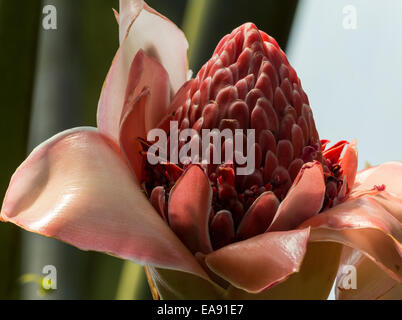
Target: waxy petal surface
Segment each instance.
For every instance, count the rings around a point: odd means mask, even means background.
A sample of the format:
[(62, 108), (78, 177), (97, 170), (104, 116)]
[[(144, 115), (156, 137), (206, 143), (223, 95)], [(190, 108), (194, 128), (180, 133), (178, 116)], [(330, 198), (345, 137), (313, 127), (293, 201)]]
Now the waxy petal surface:
[[(373, 262), (362, 253), (349, 247), (345, 247), (342, 253), (341, 264), (338, 273), (335, 291), (337, 299), (352, 300), (374, 300), (379, 298), (388, 292), (398, 283), (390, 277)], [(356, 288), (350, 288), (351, 283), (349, 283), (351, 275), (356, 277)], [(350, 268), (351, 266), (356, 268), (356, 273), (350, 274), (353, 272)]]
[[(174, 23), (151, 8), (144, 1), (134, 0), (120, 0), (120, 16), (121, 28), (120, 33), (122, 41), (122, 46), (127, 43), (123, 54), (128, 61), (132, 59), (140, 49), (143, 49), (147, 55), (153, 57), (160, 62), (167, 71), (169, 75), (172, 90), (175, 92), (182, 86), (187, 79), (188, 68), (187, 57), (188, 44), (184, 34)], [(138, 10), (143, 5), (143, 9), (138, 13)]]
[(119, 40), (121, 44), (127, 36), (132, 24), (141, 12), (145, 4), (143, 0), (119, 0), (119, 11), (118, 15), (119, 19)]
[(145, 118), (147, 101), (149, 97), (149, 89), (144, 89), (144, 91), (138, 96), (134, 102), (130, 103), (131, 107), (126, 113), (121, 122), (120, 135), (120, 147), (130, 166), (138, 180), (141, 181), (142, 170), (143, 166), (143, 158), (140, 153), (142, 150), (138, 138), (146, 138), (145, 121), (140, 120)]
[(294, 182), (287, 195), (280, 205), (272, 223), (268, 229), (268, 231), (279, 231), (290, 230), (296, 227), (304, 221), (318, 213), (322, 206), (325, 194), (325, 185), (322, 166), (317, 162), (305, 164), (299, 172)]
[(402, 162), (388, 162), (377, 166), (371, 167), (367, 169), (361, 171), (357, 174), (356, 178), (356, 182), (353, 189), (353, 193), (372, 189), (376, 186), (384, 185), (387, 192), (390, 192), (402, 197)]
[(327, 299), (331, 290), (335, 278), (337, 273), (342, 245), (332, 242), (310, 242), (307, 247), (307, 251), (305, 255), (299, 271), (289, 276), (286, 280), (258, 293), (250, 293), (232, 286), (228, 288), (225, 298), (230, 299), (275, 300), (275, 299), (286, 300), (297, 299), (308, 300)]
[(109, 136), (117, 142), (119, 135), (119, 130), (121, 115), (123, 108), (125, 95), (127, 84), (129, 67), (124, 65), (121, 55), (122, 47), (117, 52), (104, 82), (98, 103), (97, 112), (97, 126), (101, 132)]
[(382, 296), (377, 299), (379, 300), (401, 300), (402, 294), (402, 283), (398, 283), (387, 292)]
[(212, 251), (212, 247), (210, 241), (208, 224), (212, 198), (212, 189), (210, 186), (209, 181), (204, 172), (198, 165), (192, 165), (187, 170), (180, 178), (170, 192), (168, 208), (169, 223), (172, 229), (176, 234), (187, 246), (194, 254), (197, 252), (208, 253)]
[(159, 62), (154, 59), (147, 56), (141, 48), (136, 55), (131, 65), (125, 97), (125, 100), (120, 120), (122, 120), (127, 112), (132, 109), (133, 101), (137, 100), (138, 96), (146, 87), (150, 92), (150, 96), (145, 113), (145, 118), (136, 119), (139, 122), (145, 122), (145, 132), (146, 132), (155, 127), (164, 115), (164, 113), (167, 109), (170, 99), (169, 78), (166, 72)]
[(137, 123), (144, 123), (146, 132), (156, 126), (166, 112), (170, 99), (170, 88), (168, 75), (161, 65), (155, 59), (148, 57), (141, 48), (132, 61), (124, 62), (121, 53), (123, 49), (120, 48), (113, 62), (105, 82), (99, 102), (97, 118), (99, 130), (118, 141), (121, 121), (125, 118), (127, 112), (131, 111), (133, 104), (138, 98), (139, 94), (147, 87), (151, 93), (142, 117), (137, 118)]
[[(121, 0), (121, 11), (119, 17), (121, 34), (125, 34), (113, 61), (103, 86), (100, 98), (98, 103), (97, 122), (99, 130), (117, 141), (119, 137), (119, 130), (120, 122), (127, 92), (132, 95), (133, 89), (128, 87), (129, 79), (134, 83), (136, 78), (141, 78), (144, 74), (152, 83), (145, 83), (150, 89), (151, 93), (156, 91), (154, 95), (155, 99), (165, 99), (165, 91), (169, 93), (168, 98), (179, 89), (187, 79), (187, 52), (188, 44), (183, 33), (171, 22), (166, 18), (160, 15), (142, 1), (134, 0)], [(162, 64), (162, 69), (167, 69), (169, 86), (161, 92), (157, 90), (161, 82), (165, 82), (165, 77), (161, 71), (153, 72), (154, 66), (148, 66), (149, 56)], [(142, 65), (144, 71), (139, 70), (137, 75), (134, 71), (129, 75), (134, 58), (141, 49), (148, 57)], [(147, 119), (156, 120), (154, 116), (160, 119), (166, 114), (167, 105), (152, 105)], [(143, 89), (142, 83), (138, 87), (136, 92), (140, 93)], [(152, 81), (156, 81), (155, 87)]]
[(370, 196), (366, 195), (358, 198), (352, 198), (343, 203), (324, 212), (304, 222), (299, 228), (312, 227), (310, 241), (332, 241), (340, 243), (353, 248), (362, 252), (375, 263), (392, 278), (398, 281), (402, 281), (402, 230), (401, 223), (377, 200), (376, 196)]
[(15, 224), (27, 230), (58, 239), (73, 245), (83, 250), (92, 250), (106, 252), (116, 256), (143, 264), (150, 264), (185, 271), (207, 277), (195, 259), (156, 212), (141, 190), (124, 160), (117, 146), (107, 137), (92, 128), (77, 128), (60, 133), (36, 148), (17, 170), (13, 176), (2, 207), (1, 214), (2, 219)]
[(279, 205), (279, 202), (275, 195), (271, 192), (264, 192), (260, 197), (255, 200), (253, 204), (246, 213), (241, 222), (237, 230), (237, 239), (246, 239), (257, 235), (265, 232), (271, 223), (273, 218), (274, 217)]
[(349, 144), (345, 151), (344, 155), (340, 161), (340, 165), (341, 165), (343, 171), (343, 175), (346, 180), (349, 190), (353, 187), (356, 175), (358, 163), (358, 156), (356, 146), (357, 141), (354, 141), (350, 144)]
[(262, 234), (244, 241), (234, 243), (213, 252), (206, 256), (206, 263), (211, 270), (237, 288), (253, 293), (257, 293), (274, 285), (284, 280), (294, 273), (298, 271), (305, 255), (309, 234), (309, 228), (308, 229), (281, 232), (271, 232)]

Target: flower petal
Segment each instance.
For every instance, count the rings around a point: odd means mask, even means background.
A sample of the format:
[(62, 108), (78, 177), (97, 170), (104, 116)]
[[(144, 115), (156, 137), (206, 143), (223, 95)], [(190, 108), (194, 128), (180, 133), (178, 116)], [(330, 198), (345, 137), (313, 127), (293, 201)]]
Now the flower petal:
[[(145, 132), (155, 127), (165, 114), (170, 100), (170, 91), (168, 75), (161, 65), (154, 59), (149, 57), (140, 49), (132, 61), (126, 63), (121, 55), (124, 45), (116, 55), (108, 75), (99, 101), (97, 118), (100, 131), (117, 140), (119, 137), (119, 131), (121, 122), (129, 111), (133, 108), (133, 104), (138, 98), (139, 94), (143, 91), (144, 87), (148, 88), (151, 94), (148, 100), (146, 109), (144, 109), (144, 116), (136, 120), (139, 123), (145, 122)], [(130, 65), (129, 73), (126, 69)]]
[(167, 212), (165, 197), (165, 190), (163, 186), (158, 186), (153, 189), (151, 193), (150, 200), (151, 203), (164, 220), (164, 221), (168, 222)]
[(401, 224), (402, 222), (402, 199), (401, 197), (397, 197), (385, 191), (375, 193), (376, 199), (390, 214), (392, 214)]
[(311, 241), (335, 241), (361, 251), (391, 277), (398, 281), (402, 281), (402, 248), (401, 244), (402, 238), (402, 229), (401, 224), (381, 203), (376, 196), (367, 195), (357, 198), (351, 198), (345, 202), (322, 213), (304, 222), (299, 228), (311, 227)]
[(139, 181), (142, 181), (142, 177), (143, 159), (140, 153), (142, 149), (140, 144), (137, 138), (145, 138), (146, 135), (145, 130), (145, 121), (142, 121), (145, 117), (147, 101), (149, 97), (149, 89), (145, 89), (141, 94), (137, 96), (135, 101), (131, 105), (131, 109), (126, 112), (124, 117), (121, 122), (120, 133), (120, 147), (130, 166)]
[(163, 221), (146, 198), (123, 159), (118, 148), (111, 140), (94, 129), (77, 128), (60, 133), (37, 147), (13, 175), (1, 211), (2, 218), (32, 232), (59, 239), (84, 250), (94, 250), (108, 253), (143, 264), (151, 264), (185, 271), (207, 277), (205, 273), (195, 259)]
[(356, 175), (358, 163), (358, 158), (356, 146), (356, 140), (351, 143), (348, 146), (345, 151), (345, 153), (340, 162), (343, 172), (343, 176), (346, 180), (347, 185), (350, 190), (353, 187)]
[(144, 6), (144, 0), (120, 0), (119, 5), (119, 39), (121, 44), (127, 36), (132, 24), (138, 16), (142, 10)]
[(191, 165), (183, 175), (179, 179), (171, 190), (169, 197), (168, 211), (169, 223), (172, 229), (176, 234), (187, 246), (194, 254), (197, 252), (208, 253), (212, 251), (211, 242), (209, 236), (208, 224), (213, 192), (208, 179), (202, 169), (197, 165)]
[(279, 206), (279, 202), (277, 198), (274, 193), (270, 192), (265, 192), (256, 199), (252, 205), (245, 214), (241, 221), (237, 230), (237, 235), (236, 235), (239, 240), (243, 240), (257, 235), (265, 232), (271, 223), (274, 216)]
[(231, 212), (227, 210), (220, 210), (215, 214), (210, 223), (210, 235), (212, 244), (214, 249), (218, 249), (227, 245), (233, 242), (235, 238), (235, 228), (234, 223)]
[(307, 247), (307, 251), (304, 257), (303, 262), (299, 271), (291, 275), (286, 280), (256, 294), (252, 294), (232, 286), (228, 288), (225, 298), (237, 300), (241, 299), (264, 300), (284, 300), (299, 299), (307, 300), (327, 299), (331, 290), (338, 269), (340, 254), (342, 249), (342, 245), (332, 242), (310, 242)]
[(105, 80), (98, 103), (97, 112), (97, 126), (101, 132), (107, 135), (116, 141), (118, 141), (119, 133), (119, 127), (127, 83), (128, 75), (128, 67), (123, 65), (121, 54), (121, 47), (117, 52), (113, 60), (110, 68)]
[[(336, 294), (336, 298), (348, 300), (354, 299), (361, 300), (372, 300), (380, 298), (395, 286), (396, 281), (390, 277), (384, 272), (373, 262), (360, 252), (349, 247), (345, 247), (342, 253), (341, 263), (337, 277)], [(349, 274), (350, 266), (356, 267), (356, 288), (350, 288), (344, 284), (348, 284), (349, 278), (353, 274)]]
[(317, 214), (320, 210), (324, 201), (325, 191), (325, 184), (322, 167), (319, 162), (305, 164), (299, 172), (294, 182), (287, 195), (280, 205), (271, 225), (270, 226), (267, 231), (278, 231), (291, 230), (307, 219)]
[(173, 23), (168, 19), (151, 8), (145, 2), (142, 9), (138, 15), (138, 9), (143, 1), (133, 0), (122, 0), (120, 3), (121, 6), (120, 15), (122, 29), (120, 33), (127, 35), (123, 42), (127, 42), (128, 46), (122, 55), (125, 55), (127, 60), (130, 62), (139, 50), (143, 49), (147, 55), (151, 56), (158, 60), (167, 71), (170, 79), (171, 87), (174, 93), (182, 86), (187, 79), (188, 68), (187, 55), (188, 44), (183, 32)]
[(379, 300), (401, 300), (402, 298), (402, 283), (396, 283), (391, 289), (382, 296), (377, 299)]
[(402, 185), (401, 181), (402, 177), (402, 162), (388, 162), (377, 166), (371, 167), (367, 169), (361, 171), (357, 174), (356, 178), (356, 182), (353, 189), (353, 192), (356, 192), (373, 189), (373, 187), (378, 186), (385, 185), (385, 191), (393, 193), (402, 197)]
[(219, 276), (227, 281), (237, 288), (245, 290), (248, 292), (256, 293), (268, 288), (286, 279), (293, 273), (298, 272), (306, 251), (307, 244), (309, 236), (309, 228), (305, 229), (281, 232), (270, 232), (262, 234), (244, 241), (234, 243), (211, 253), (207, 255), (205, 261), (209, 268)]
[(140, 93), (146, 88), (148, 88), (150, 92), (150, 97), (145, 110), (145, 119), (138, 119), (137, 122), (145, 121), (145, 132), (147, 132), (158, 124), (164, 115), (170, 101), (169, 90), (169, 79), (167, 73), (160, 64), (154, 59), (147, 56), (141, 48), (136, 55), (131, 65), (126, 92), (125, 97), (125, 101), (121, 115), (121, 121), (125, 115), (133, 106), (133, 101), (135, 101)]
[(334, 164), (338, 163), (338, 161), (340, 157), (345, 146), (346, 144), (347, 146), (348, 142), (344, 140), (337, 142), (335, 145), (328, 149), (322, 152), (322, 154), (326, 159), (332, 161), (330, 162)]

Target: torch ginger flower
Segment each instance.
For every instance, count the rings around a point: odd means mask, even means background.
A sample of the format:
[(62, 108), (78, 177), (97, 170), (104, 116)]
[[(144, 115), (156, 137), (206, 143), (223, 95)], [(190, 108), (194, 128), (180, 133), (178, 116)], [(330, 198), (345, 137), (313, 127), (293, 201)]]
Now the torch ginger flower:
[[(1, 219), (33, 232), (62, 240), (84, 250), (102, 251), (147, 266), (151, 282), (158, 296), (165, 299), (189, 298), (220, 299), (327, 299), (340, 265), (349, 263), (357, 266), (358, 288), (349, 292), (337, 289), (339, 298), (380, 298), (397, 291), (402, 280), (401, 240), (402, 194), (402, 163), (387, 163), (357, 173), (357, 153), (355, 143), (340, 142), (327, 149), (328, 141), (319, 139), (308, 100), (295, 71), (274, 39), (250, 23), (242, 25), (220, 41), (212, 57), (201, 69), (195, 78), (187, 81), (187, 42), (182, 32), (170, 21), (139, 0), (120, 0), (120, 14), (116, 14), (120, 28), (120, 45), (106, 79), (98, 105), (98, 128), (76, 128), (61, 133), (38, 146), (13, 174), (1, 211)], [(168, 163), (153, 165), (147, 163), (147, 133), (154, 128), (168, 129), (170, 121), (177, 121), (180, 129), (256, 129), (255, 171), (245, 177), (234, 172), (235, 162), (218, 165), (178, 164)]]

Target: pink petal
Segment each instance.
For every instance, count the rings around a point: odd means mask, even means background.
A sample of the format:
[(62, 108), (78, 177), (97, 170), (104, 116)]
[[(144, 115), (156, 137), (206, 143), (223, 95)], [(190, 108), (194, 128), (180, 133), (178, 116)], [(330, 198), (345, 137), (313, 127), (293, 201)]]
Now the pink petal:
[(155, 59), (148, 57), (140, 48), (131, 65), (125, 97), (126, 97), (121, 116), (121, 121), (127, 112), (132, 109), (133, 103), (141, 92), (146, 88), (148, 88), (150, 92), (150, 97), (145, 110), (145, 119), (138, 119), (137, 123), (145, 121), (145, 133), (156, 126), (163, 117), (170, 101), (169, 82), (168, 75), (161, 65)]
[[(117, 53), (108, 75), (99, 101), (98, 110), (98, 126), (100, 131), (117, 140), (119, 137), (120, 124), (126, 115), (133, 107), (133, 103), (137, 100), (139, 95), (146, 86), (151, 94), (143, 117), (137, 119), (138, 124), (145, 122), (145, 132), (155, 127), (165, 114), (170, 100), (170, 91), (168, 75), (161, 65), (154, 59), (149, 57), (140, 49), (131, 63), (125, 62), (121, 54), (123, 47)], [(126, 69), (130, 64), (129, 73)]]
[(345, 151), (345, 153), (340, 162), (343, 171), (343, 175), (346, 180), (348, 188), (351, 189), (354, 184), (355, 179), (357, 170), (358, 162), (358, 158), (356, 146), (357, 141), (354, 141), (350, 144), (349, 144)]
[(371, 167), (365, 170), (359, 172), (356, 177), (356, 182), (353, 189), (353, 192), (356, 192), (373, 189), (375, 186), (379, 186), (384, 185), (387, 192), (393, 193), (402, 197), (402, 163), (398, 162), (389, 162), (377, 166)]
[(143, 49), (147, 55), (151, 56), (158, 60), (167, 71), (170, 79), (171, 87), (174, 93), (182, 86), (187, 79), (188, 68), (187, 57), (188, 44), (183, 32), (173, 23), (168, 19), (157, 12), (144, 3), (144, 8), (138, 14), (138, 10), (141, 6), (143, 1), (135, 0), (121, 0), (120, 15), (121, 26), (120, 35), (126, 34), (126, 39), (122, 42), (122, 46), (126, 42), (128, 45), (123, 54), (128, 61), (131, 61), (138, 51), (138, 50)]
[(119, 16), (119, 39), (121, 44), (127, 36), (132, 24), (138, 16), (142, 10), (144, 6), (144, 0), (120, 0), (119, 9), (120, 9)]
[(345, 202), (322, 213), (304, 222), (299, 228), (312, 227), (310, 241), (333, 241), (338, 242), (355, 249), (361, 251), (391, 277), (396, 280), (402, 281), (402, 248), (401, 244), (402, 238), (402, 232), (401, 223), (382, 205), (377, 196), (366, 195), (358, 198), (351, 198)]
[[(390, 277), (384, 272), (373, 262), (360, 252), (349, 247), (345, 247), (342, 253), (341, 265), (340, 265), (336, 287), (336, 295), (337, 299), (344, 299), (349, 300), (354, 299), (363, 300), (371, 300), (378, 299), (394, 287), (396, 283), (396, 281)], [(350, 288), (344, 284), (348, 282), (350, 275), (350, 266), (356, 267), (356, 288)]]
[(381, 191), (383, 192), (379, 192), (375, 193), (376, 199), (381, 205), (401, 223), (402, 223), (402, 197), (397, 197), (385, 191)]
[(301, 300), (311, 299), (318, 300), (327, 299), (331, 290), (337, 272), (342, 245), (332, 242), (309, 242), (306, 253), (303, 259), (303, 262), (298, 272), (292, 274), (286, 280), (258, 293), (250, 293), (229, 285), (225, 298), (237, 300), (241, 299), (266, 300), (283, 300), (296, 299)]
[(386, 211), (392, 215), (402, 224), (402, 197), (390, 193), (386, 191), (381, 191), (377, 189), (373, 189), (369, 190), (359, 191), (353, 192), (349, 198), (351, 199), (370, 196), (375, 197), (376, 201), (383, 206)]
[(248, 292), (256, 293), (268, 288), (278, 283), (283, 281), (292, 274), (298, 271), (305, 255), (309, 234), (309, 229), (281, 232), (271, 232), (262, 234), (244, 241), (234, 243), (211, 253), (206, 256), (206, 263), (211, 270), (237, 288), (245, 290)]
[(124, 65), (121, 55), (121, 47), (117, 52), (114, 58), (111, 66), (105, 80), (98, 103), (97, 114), (97, 125), (100, 131), (112, 138), (117, 142), (118, 141), (120, 120), (123, 107), (124, 100), (128, 76), (128, 67)]
[(143, 264), (150, 264), (185, 271), (206, 277), (205, 273), (195, 259), (155, 211), (144, 195), (114, 143), (95, 129), (77, 128), (60, 133), (37, 147), (13, 175), (1, 211), (2, 218), (32, 232), (59, 239), (83, 250), (92, 250), (105, 252)]
[(296, 227), (301, 223), (319, 212), (323, 204), (325, 193), (325, 185), (322, 166), (317, 162), (305, 164), (299, 172), (294, 182), (287, 195), (280, 205), (272, 223), (267, 231), (281, 231), (294, 229)]
[(169, 223), (172, 229), (176, 234), (187, 246), (193, 253), (199, 252), (208, 253), (212, 251), (212, 248), (209, 236), (208, 224), (213, 192), (208, 179), (202, 169), (196, 165), (192, 165), (187, 170), (178, 180), (170, 192), (168, 208)]

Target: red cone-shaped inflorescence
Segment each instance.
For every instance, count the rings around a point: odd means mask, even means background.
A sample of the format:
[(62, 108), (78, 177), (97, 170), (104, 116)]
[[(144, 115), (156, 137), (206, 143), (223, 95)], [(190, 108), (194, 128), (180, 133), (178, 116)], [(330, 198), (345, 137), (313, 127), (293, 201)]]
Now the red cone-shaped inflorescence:
[[(209, 233), (213, 248), (217, 249), (231, 242), (249, 237), (266, 231), (266, 225), (254, 222), (267, 218), (271, 220), (303, 165), (308, 162), (319, 161), (323, 166), (327, 189), (323, 209), (331, 206), (334, 200), (342, 190), (341, 167), (337, 164), (345, 142), (341, 142), (323, 154), (326, 141), (320, 142), (307, 96), (295, 71), (274, 39), (258, 29), (254, 24), (248, 23), (236, 29), (220, 41), (212, 57), (201, 69), (196, 77), (185, 84), (178, 92), (172, 102), (168, 114), (159, 126), (168, 132), (170, 121), (178, 121), (180, 131), (192, 127), (201, 135), (201, 129), (244, 129), (244, 137), (247, 129), (255, 129), (255, 171), (247, 176), (236, 175), (236, 163), (225, 163), (203, 167), (212, 187), (212, 205), (209, 221)], [(143, 186), (155, 207), (168, 223), (169, 193), (186, 168), (185, 164), (165, 164), (151, 165), (145, 161), (145, 170)], [(249, 210), (255, 216), (253, 225), (249, 225), (243, 218)], [(150, 144), (143, 142), (145, 152)]]

